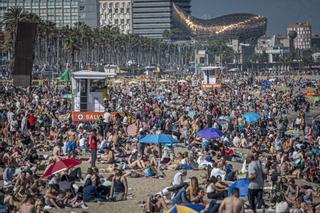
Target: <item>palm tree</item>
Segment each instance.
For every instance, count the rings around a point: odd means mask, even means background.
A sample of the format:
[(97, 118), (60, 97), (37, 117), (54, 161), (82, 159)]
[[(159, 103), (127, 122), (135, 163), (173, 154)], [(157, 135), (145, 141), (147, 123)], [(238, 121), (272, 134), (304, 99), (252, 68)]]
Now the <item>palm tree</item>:
[[(52, 53), (50, 57), (49, 58), (49, 53), (53, 52), (54, 45), (53, 44), (55, 39), (57, 35), (55, 34), (57, 33), (56, 24), (52, 22), (44, 20), (40, 20), (38, 26), (37, 45), (38, 47), (36, 52), (39, 58), (39, 60), (42, 59), (41, 62), (47, 64), (49, 64), (49, 60), (52, 64), (54, 58), (55, 58)], [(39, 54), (44, 53), (44, 56)]]
[(81, 48), (81, 44), (79, 38), (77, 34), (78, 33), (74, 31), (70, 31), (69, 35), (64, 39), (64, 50), (68, 53), (70, 53), (71, 57), (71, 66), (73, 67), (75, 63), (75, 56), (78, 50), (79, 51)]
[(5, 13), (1, 22), (1, 23), (4, 27), (5, 31), (10, 32), (10, 38), (6, 43), (6, 48), (8, 57), (8, 61), (11, 61), (12, 54), (11, 54), (14, 50), (14, 42), (16, 37), (16, 33), (18, 24), (18, 22), (24, 19), (25, 19), (26, 13), (20, 8), (9, 8), (7, 12)]

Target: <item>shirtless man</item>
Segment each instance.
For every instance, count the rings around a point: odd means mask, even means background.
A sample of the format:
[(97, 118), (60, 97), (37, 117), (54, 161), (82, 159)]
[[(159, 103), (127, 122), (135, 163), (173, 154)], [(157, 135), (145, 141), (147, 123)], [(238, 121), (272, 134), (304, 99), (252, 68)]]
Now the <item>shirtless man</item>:
[(32, 197), (30, 194), (27, 194), (26, 198), (25, 198), (20, 207), (19, 211), (22, 213), (35, 213), (36, 211), (33, 198)]
[(62, 145), (59, 143), (57, 143), (53, 150), (53, 157), (51, 157), (57, 161), (59, 161), (61, 157), (61, 149)]
[(228, 197), (223, 200), (219, 208), (219, 213), (244, 213), (244, 203), (239, 198), (239, 190), (238, 188), (234, 188), (232, 191), (232, 197)]

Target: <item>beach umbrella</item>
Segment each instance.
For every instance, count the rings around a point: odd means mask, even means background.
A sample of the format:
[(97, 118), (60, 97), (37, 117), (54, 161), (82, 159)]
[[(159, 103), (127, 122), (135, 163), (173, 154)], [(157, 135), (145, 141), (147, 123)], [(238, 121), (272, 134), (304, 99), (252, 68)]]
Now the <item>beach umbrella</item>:
[(116, 84), (120, 84), (124, 82), (121, 80), (116, 80), (112, 83)]
[(250, 113), (243, 114), (242, 116), (246, 121), (248, 123), (256, 123), (261, 117), (258, 113), (252, 112), (248, 112)]
[(205, 209), (205, 207), (204, 205), (194, 204), (179, 204), (181, 205), (176, 205), (172, 207), (172, 208), (167, 211), (167, 213), (198, 213)]
[(217, 123), (221, 125), (221, 124), (225, 124), (230, 122), (230, 117), (226, 116), (221, 116), (217, 119)]
[(179, 80), (178, 83), (189, 83), (185, 80)]
[(127, 84), (131, 85), (134, 84), (138, 84), (138, 82), (136, 81), (131, 81)]
[(162, 79), (158, 81), (160, 82), (158, 83), (167, 83), (171, 81), (166, 79)]
[(163, 134), (151, 134), (143, 137), (139, 142), (141, 143), (148, 144), (153, 144), (151, 143), (158, 144), (173, 144), (178, 143), (178, 140), (174, 139), (171, 135)]
[(314, 101), (316, 102), (320, 102), (320, 96), (318, 95), (319, 96), (314, 96)]
[(285, 135), (290, 136), (297, 137), (305, 135), (303, 134), (305, 133), (301, 130), (289, 130), (285, 132)]
[(65, 71), (61, 74), (62, 75), (57, 78), (57, 79), (63, 81), (70, 81), (70, 77), (71, 73), (69, 69), (65, 69)]
[(223, 134), (219, 129), (213, 128), (205, 128), (198, 131), (198, 136), (202, 138), (209, 139), (207, 140), (217, 139), (223, 136)]
[(155, 99), (159, 101), (162, 100), (160, 101), (164, 100), (164, 96), (159, 95), (154, 98), (157, 98)]
[(43, 174), (43, 177), (47, 177), (65, 170), (68, 169), (69, 169), (81, 164), (81, 161), (76, 159), (71, 159), (72, 158), (68, 159), (63, 159), (53, 164), (47, 168)]
[(228, 196), (232, 196), (232, 191), (234, 188), (238, 188), (240, 193), (240, 197), (246, 197), (248, 195), (248, 191), (249, 181), (248, 179), (239, 179), (229, 186), (228, 191)]
[(72, 99), (72, 94), (64, 94), (63, 97), (65, 99)]
[(305, 92), (304, 95), (307, 96), (316, 96), (318, 94), (315, 92), (310, 92), (312, 91), (308, 92)]
[(268, 80), (267, 80), (263, 82), (263, 85), (268, 86), (272, 84), (272, 82)]
[(196, 111), (192, 111), (194, 110), (188, 112), (188, 118), (189, 116), (192, 120), (196, 114)]
[(136, 136), (138, 132), (138, 128), (136, 124), (132, 124), (127, 127), (127, 132), (129, 136)]

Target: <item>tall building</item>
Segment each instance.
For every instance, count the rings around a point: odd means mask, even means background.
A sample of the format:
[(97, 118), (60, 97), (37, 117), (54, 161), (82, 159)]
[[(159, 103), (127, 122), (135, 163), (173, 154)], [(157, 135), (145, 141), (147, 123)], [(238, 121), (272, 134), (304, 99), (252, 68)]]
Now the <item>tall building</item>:
[(320, 49), (320, 35), (316, 34), (314, 34), (313, 36), (312, 34), (311, 43), (311, 47), (313, 48)]
[(171, 0), (134, 0), (132, 9), (133, 25), (133, 33), (151, 38), (162, 38), (164, 30), (170, 30), (172, 26), (171, 16)]
[(91, 27), (97, 27), (98, 25), (99, 12), (98, 7), (98, 0), (0, 0), (0, 20), (10, 7), (19, 7), (29, 12), (36, 14), (44, 20), (50, 21), (56, 23), (57, 27), (68, 26), (73, 26), (75, 23), (82, 22), (86, 24)]
[(132, 11), (132, 17), (133, 23), (132, 27), (134, 32), (132, 33), (152, 38), (163, 38), (163, 32), (167, 30), (171, 30), (173, 28), (172, 11), (172, 6), (173, 2), (176, 4), (188, 13), (191, 13), (191, 0), (133, 0)]
[(290, 31), (294, 31), (297, 32), (297, 36), (294, 40), (294, 48), (297, 49), (310, 49), (311, 47), (311, 27), (310, 23), (306, 22), (305, 23), (301, 23), (289, 24), (287, 29), (288, 35)]
[(132, 9), (132, 5), (131, 0), (100, 0), (99, 5), (100, 3), (100, 26), (118, 27), (117, 28), (121, 31), (119, 32), (127, 34), (132, 33), (132, 17), (131, 13)]

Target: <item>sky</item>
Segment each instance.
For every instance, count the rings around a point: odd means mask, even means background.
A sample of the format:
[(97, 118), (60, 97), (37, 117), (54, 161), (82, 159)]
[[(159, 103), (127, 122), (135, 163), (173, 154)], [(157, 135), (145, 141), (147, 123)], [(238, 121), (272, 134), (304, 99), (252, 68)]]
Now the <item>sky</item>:
[(316, 34), (320, 34), (320, 0), (192, 0), (192, 15), (199, 18), (212, 18), (233, 13), (251, 13), (264, 16), (268, 18), (267, 34), (285, 34), (288, 23), (294, 23), (308, 21), (312, 24), (312, 33)]

